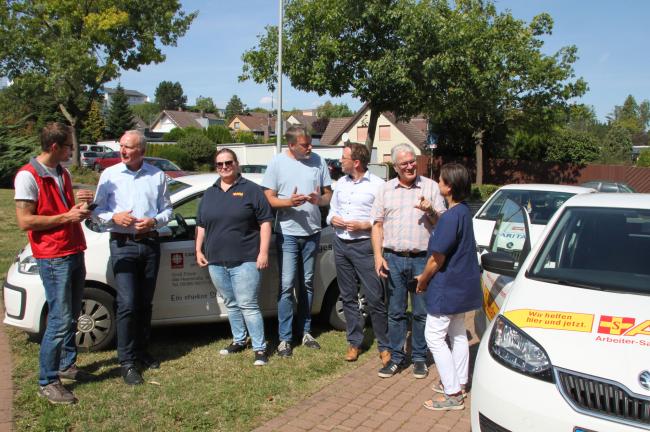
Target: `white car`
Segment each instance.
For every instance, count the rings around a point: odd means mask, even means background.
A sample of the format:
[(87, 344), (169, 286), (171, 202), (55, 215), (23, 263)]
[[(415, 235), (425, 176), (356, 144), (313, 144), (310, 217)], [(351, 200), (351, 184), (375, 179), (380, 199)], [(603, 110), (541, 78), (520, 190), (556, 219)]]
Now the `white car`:
[[(480, 343), (472, 380), (471, 421), (473, 431), (590, 431), (605, 432), (650, 430), (650, 194), (582, 194), (569, 199), (554, 216), (521, 265), (518, 259), (503, 250), (482, 255), (482, 264), (489, 272), (515, 277), (509, 293), (503, 300), (499, 311)], [(525, 209), (518, 205), (519, 217), (512, 213), (509, 219), (522, 221), (527, 232), (529, 227)]]
[(510, 184), (500, 188), (482, 205), (473, 218), (473, 229), (479, 252), (488, 249), (497, 217), (506, 199), (510, 199), (524, 206), (528, 212), (531, 222), (530, 227), (532, 244), (537, 239), (550, 219), (565, 201), (576, 194), (593, 193), (594, 189), (584, 187), (548, 184)]
[[(174, 218), (169, 225), (158, 230), (161, 247), (160, 267), (153, 304), (152, 325), (157, 326), (190, 323), (205, 323), (227, 320), (227, 312), (210, 279), (207, 269), (198, 267), (195, 260), (195, 244), (194, 237), (198, 205), (204, 191), (217, 180), (217, 174), (202, 174), (178, 178), (170, 183), (171, 199), (173, 206)], [(109, 260), (109, 235), (89, 220), (83, 226), (88, 247), (85, 256), (87, 274), (81, 315), (78, 322), (77, 345), (90, 350), (98, 350), (109, 346), (115, 337), (115, 315), (114, 310), (115, 284)], [(8, 272), (4, 288), (5, 316), (4, 323), (21, 329), (29, 333), (38, 334), (44, 330), (47, 314), (47, 306), (43, 288), (29, 244), (19, 254)], [(323, 313), (328, 321), (337, 329), (345, 329), (345, 323), (339, 298), (332, 246), (334, 232), (329, 228), (323, 229), (315, 272), (313, 306), (313, 313)], [(277, 312), (278, 270), (274, 239), (272, 239), (269, 268), (263, 272), (260, 305), (264, 316), (275, 316)], [(247, 178), (259, 184), (262, 178), (262, 174), (246, 174)]]

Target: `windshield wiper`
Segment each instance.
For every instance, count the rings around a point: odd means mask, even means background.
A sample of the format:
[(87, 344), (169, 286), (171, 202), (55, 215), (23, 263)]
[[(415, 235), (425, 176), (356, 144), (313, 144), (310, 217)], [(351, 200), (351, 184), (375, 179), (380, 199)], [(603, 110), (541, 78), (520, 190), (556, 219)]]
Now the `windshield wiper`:
[(536, 276), (531, 276), (531, 279), (533, 279), (545, 282), (570, 286), (575, 287), (599, 290), (604, 292), (605, 288), (598, 286), (593, 285), (569, 280), (565, 279), (560, 279), (544, 277)]

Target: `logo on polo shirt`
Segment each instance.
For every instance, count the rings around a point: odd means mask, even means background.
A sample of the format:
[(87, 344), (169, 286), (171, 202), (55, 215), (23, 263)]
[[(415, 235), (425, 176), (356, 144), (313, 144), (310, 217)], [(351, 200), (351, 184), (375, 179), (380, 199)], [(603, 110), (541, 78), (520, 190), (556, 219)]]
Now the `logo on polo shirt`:
[(233, 196), (242, 197), (244, 196), (244, 193), (242, 192), (233, 192), (232, 194)]

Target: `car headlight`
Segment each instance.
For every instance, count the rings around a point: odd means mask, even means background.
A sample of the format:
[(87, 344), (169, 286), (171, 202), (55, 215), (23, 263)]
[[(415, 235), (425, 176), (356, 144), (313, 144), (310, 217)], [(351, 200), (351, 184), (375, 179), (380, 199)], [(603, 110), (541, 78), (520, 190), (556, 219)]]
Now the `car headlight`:
[(545, 381), (554, 382), (552, 371), (552, 365), (548, 356), (544, 349), (533, 339), (506, 318), (500, 315), (496, 319), (490, 336), (489, 345), (489, 351), (491, 355), (496, 361), (509, 368), (520, 373)]
[(18, 269), (19, 272), (25, 274), (38, 274), (38, 270), (37, 263), (36, 259), (30, 255), (25, 258), (19, 262)]

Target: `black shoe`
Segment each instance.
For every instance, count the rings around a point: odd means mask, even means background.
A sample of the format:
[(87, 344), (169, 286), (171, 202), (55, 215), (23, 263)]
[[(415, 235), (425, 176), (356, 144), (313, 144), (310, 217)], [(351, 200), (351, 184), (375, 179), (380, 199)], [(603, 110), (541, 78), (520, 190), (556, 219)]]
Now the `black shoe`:
[(143, 369), (159, 369), (160, 367), (160, 361), (148, 353), (144, 353), (138, 357), (138, 362), (142, 365)]
[(131, 366), (126, 366), (122, 367), (122, 371), (121, 371), (124, 382), (129, 385), (139, 385), (144, 383), (142, 376), (134, 366), (130, 365)]
[(292, 348), (290, 343), (286, 341), (281, 341), (278, 347), (278, 356), (281, 357), (287, 358), (292, 356)]
[(225, 348), (220, 350), (218, 354), (225, 356), (231, 354), (238, 353), (245, 350), (247, 345), (246, 343), (239, 343), (233, 342)]
[(422, 379), (427, 377), (428, 375), (428, 369), (425, 361), (415, 361), (413, 364), (413, 372), (412, 370), (413, 376), (417, 379)]
[(402, 368), (399, 364), (395, 363), (391, 360), (386, 366), (381, 368), (378, 372), (378, 376), (382, 378), (389, 378), (395, 375), (400, 372)]
[(268, 362), (268, 358), (265, 350), (259, 350), (261, 351), (256, 351), (255, 354), (254, 366), (265, 366)]

